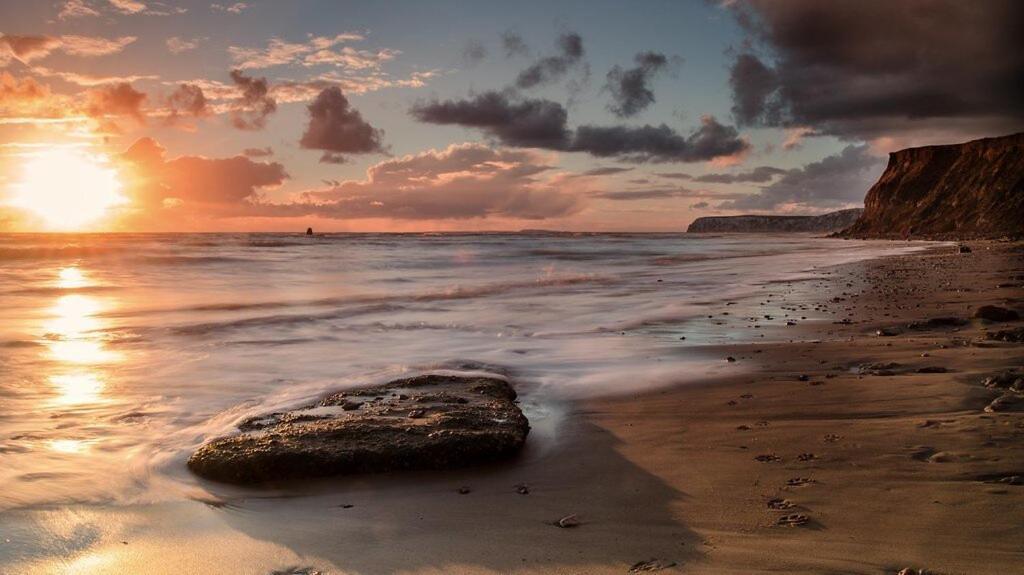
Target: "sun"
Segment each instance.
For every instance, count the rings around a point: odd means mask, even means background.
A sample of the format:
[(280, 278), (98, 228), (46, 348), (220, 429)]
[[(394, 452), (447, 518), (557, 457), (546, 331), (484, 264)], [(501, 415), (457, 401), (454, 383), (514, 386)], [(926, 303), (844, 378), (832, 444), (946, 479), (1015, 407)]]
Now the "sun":
[(128, 202), (121, 192), (122, 186), (116, 171), (105, 157), (88, 154), (79, 150), (58, 149), (46, 151), (32, 157), (25, 163), (21, 180), (15, 184), (12, 205), (25, 209), (39, 216), (48, 228), (64, 231), (79, 230), (103, 217), (113, 207)]

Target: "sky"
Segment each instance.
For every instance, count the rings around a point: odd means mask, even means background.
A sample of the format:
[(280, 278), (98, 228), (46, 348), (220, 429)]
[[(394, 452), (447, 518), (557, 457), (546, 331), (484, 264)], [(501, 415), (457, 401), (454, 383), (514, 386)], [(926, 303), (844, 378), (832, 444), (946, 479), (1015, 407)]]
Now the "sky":
[(608, 231), (680, 231), (696, 217), (748, 213), (815, 214), (859, 205), (895, 149), (1008, 134), (1024, 127), (1024, 4), (1008, 0), (791, 1), (440, 1), (245, 0), (1, 0), (0, 5), (0, 231), (205, 231), (398, 231), (546, 229)]

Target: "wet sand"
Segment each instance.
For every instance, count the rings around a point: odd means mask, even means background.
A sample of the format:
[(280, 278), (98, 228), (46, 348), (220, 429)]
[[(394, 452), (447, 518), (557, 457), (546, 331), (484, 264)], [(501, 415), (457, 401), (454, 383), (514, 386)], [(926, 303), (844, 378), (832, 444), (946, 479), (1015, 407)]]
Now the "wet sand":
[[(560, 405), (566, 412), (555, 441), (532, 441), (516, 462), (457, 472), (359, 477), (292, 489), (213, 497), (196, 493), (196, 501), (111, 507), (77, 506), (9, 512), (5, 556), (17, 572), (175, 573), (626, 573), (630, 572), (697, 573), (895, 573), (906, 566), (938, 574), (1018, 572), (1024, 559), (1024, 486), (997, 481), (1024, 472), (1024, 411), (984, 412), (996, 394), (980, 385), (984, 377), (1024, 364), (1024, 345), (986, 341), (985, 330), (1023, 325), (971, 321), (963, 326), (909, 331), (908, 322), (943, 316), (969, 317), (980, 304), (1024, 307), (1024, 249), (1019, 245), (973, 243), (970, 255), (946, 245), (920, 255), (899, 256), (821, 270), (813, 280), (765, 285), (753, 300), (711, 305), (694, 330), (762, 330), (768, 343), (711, 347), (680, 343), (680, 352), (720, 358), (723, 374), (705, 382)], [(60, 536), (46, 545), (25, 543), (42, 531)], [(875, 369), (884, 376), (861, 373), (858, 365), (897, 362)], [(553, 523), (575, 514), (578, 526), (562, 529)], [(902, 325), (899, 335), (879, 336), (876, 330)], [(922, 368), (945, 368), (946, 373), (917, 373)], [(793, 515), (796, 524), (779, 525), (780, 517)]]

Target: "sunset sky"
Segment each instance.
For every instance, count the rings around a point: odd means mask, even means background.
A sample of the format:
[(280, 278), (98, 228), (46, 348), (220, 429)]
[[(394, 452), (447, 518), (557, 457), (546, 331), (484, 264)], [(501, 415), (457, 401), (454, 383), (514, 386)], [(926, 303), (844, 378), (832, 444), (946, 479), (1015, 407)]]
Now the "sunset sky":
[(862, 204), (863, 194), (884, 168), (886, 153), (904, 147), (1011, 133), (1024, 127), (1024, 15), (1018, 2), (786, 2), (734, 1), (424, 2), (124, 0), (2, 0), (0, 9), (0, 230), (218, 231), (271, 230), (373, 231), (562, 229), (571, 230), (682, 230), (695, 216), (746, 213), (815, 213)]

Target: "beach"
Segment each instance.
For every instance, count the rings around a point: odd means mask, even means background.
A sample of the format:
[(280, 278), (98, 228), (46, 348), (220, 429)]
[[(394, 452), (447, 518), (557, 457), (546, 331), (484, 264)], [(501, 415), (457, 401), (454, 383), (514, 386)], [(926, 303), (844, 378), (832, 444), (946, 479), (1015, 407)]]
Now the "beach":
[[(997, 394), (981, 385), (985, 378), (1021, 364), (1020, 345), (987, 340), (986, 332), (1021, 325), (969, 319), (979, 305), (1021, 306), (1022, 253), (1019, 244), (977, 242), (964, 254), (953, 244), (893, 244), (901, 249), (835, 265), (816, 260), (765, 282), (746, 275), (736, 293), (689, 298), (684, 321), (655, 313), (640, 323), (602, 332), (602, 337), (649, 338), (637, 356), (607, 358), (616, 377), (596, 379), (587, 391), (506, 369), (533, 428), (523, 454), (508, 462), (453, 471), (371, 475), (243, 490), (188, 478), (179, 453), (158, 465), (124, 456), (126, 474), (108, 474), (121, 499), (100, 488), (89, 498), (29, 502), (39, 494), (23, 488), (24, 500), (2, 512), (4, 566), (11, 573), (618, 573), (655, 571), (689, 573), (893, 573), (908, 567), (935, 573), (1014, 572), (1024, 555), (1019, 528), (1024, 522), (1024, 487), (1011, 477), (1024, 475), (1023, 420), (1019, 411), (984, 412)], [(263, 404), (250, 404), (244, 410), (216, 408), (179, 432), (199, 443)], [(907, 326), (934, 317), (964, 318), (964, 325)], [(497, 370), (501, 362), (468, 363), (456, 369)], [(40, 475), (16, 485), (61, 481), (60, 477)], [(563, 362), (570, 344), (549, 361)], [(571, 515), (572, 528), (555, 525)], [(138, 489), (125, 488), (125, 475)]]

